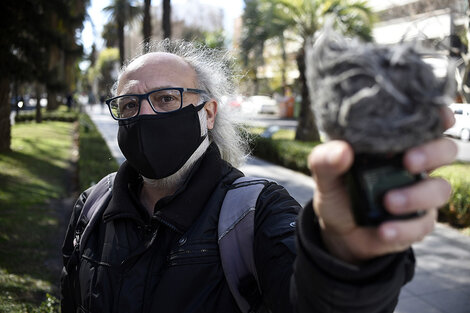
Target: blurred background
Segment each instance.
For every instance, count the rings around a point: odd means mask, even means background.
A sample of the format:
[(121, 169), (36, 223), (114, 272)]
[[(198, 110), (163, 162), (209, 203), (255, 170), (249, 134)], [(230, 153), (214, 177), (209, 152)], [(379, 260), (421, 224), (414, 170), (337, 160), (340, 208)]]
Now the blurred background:
[[(315, 35), (328, 15), (334, 15), (337, 29), (348, 35), (383, 44), (392, 44), (404, 41), (420, 41), (424, 46), (434, 49), (437, 53), (425, 59), (435, 68), (436, 75), (445, 75), (449, 59), (458, 63), (455, 75), (458, 88), (456, 102), (469, 102), (468, 69), (468, 1), (460, 0), (377, 0), (359, 1), (339, 0), (331, 1), (309, 0), (237, 0), (225, 2), (213, 0), (174, 1), (128, 0), (8, 0), (2, 12), (1, 60), (3, 76), (0, 91), (1, 106), (0, 115), (0, 152), (8, 148), (8, 127), (9, 109), (17, 112), (41, 106), (53, 111), (61, 104), (99, 104), (106, 98), (123, 62), (136, 55), (139, 43), (166, 38), (196, 40), (212, 47), (229, 49), (237, 59), (240, 76), (239, 95), (233, 99), (226, 99), (226, 105), (246, 113), (262, 112), (299, 119), (298, 139), (316, 140), (319, 134), (312, 121), (304, 79), (303, 49), (307, 38)], [(464, 138), (470, 137), (465, 131)]]
[(74, 197), (109, 172), (117, 169), (116, 157), (103, 140), (104, 132), (94, 124), (100, 120), (115, 128), (104, 103), (123, 63), (137, 54), (140, 43), (167, 38), (197, 41), (214, 48), (227, 48), (236, 59), (238, 94), (220, 103), (238, 115), (241, 123), (249, 125), (254, 137), (253, 155), (307, 174), (306, 156), (322, 137), (316, 126), (305, 81), (304, 47), (307, 39), (316, 35), (328, 17), (333, 16), (336, 29), (349, 36), (386, 45), (402, 42), (417, 42), (433, 51), (422, 58), (433, 67), (436, 76), (445, 77), (450, 64), (456, 64), (450, 75), (456, 84), (455, 97), (451, 106), (457, 121), (456, 125), (445, 133), (459, 144), (459, 161), (439, 173), (451, 181), (455, 192), (439, 219), (468, 234), (470, 219), (470, 107), (469, 1), (461, 0), (236, 0), (227, 1), (205, 0), (3, 0), (0, 12), (0, 198), (0, 312), (57, 312), (58, 276), (61, 267), (59, 249)]

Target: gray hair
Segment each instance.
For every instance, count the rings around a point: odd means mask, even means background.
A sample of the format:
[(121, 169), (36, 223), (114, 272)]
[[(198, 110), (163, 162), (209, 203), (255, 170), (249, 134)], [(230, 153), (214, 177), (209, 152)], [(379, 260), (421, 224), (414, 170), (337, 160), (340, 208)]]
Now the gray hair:
[[(209, 139), (217, 144), (222, 158), (236, 167), (243, 163), (248, 154), (248, 144), (246, 139), (242, 136), (243, 132), (241, 132), (229, 113), (226, 109), (226, 103), (223, 101), (232, 97), (235, 93), (235, 86), (232, 66), (234, 66), (233, 59), (227, 51), (209, 48), (201, 44), (180, 40), (173, 41), (166, 38), (165, 40), (152, 42), (146, 46), (146, 53), (156, 52), (164, 52), (173, 54), (179, 56), (184, 60), (195, 70), (197, 77), (197, 88), (207, 91), (210, 96), (202, 99), (206, 101), (212, 98), (216, 100), (218, 104), (218, 108), (213, 129), (209, 130)], [(125, 70), (130, 63), (145, 53), (141, 53), (128, 61), (121, 69), (118, 81)], [(112, 93), (116, 95), (117, 85), (117, 81), (112, 88)], [(143, 51), (141, 44), (138, 51)]]

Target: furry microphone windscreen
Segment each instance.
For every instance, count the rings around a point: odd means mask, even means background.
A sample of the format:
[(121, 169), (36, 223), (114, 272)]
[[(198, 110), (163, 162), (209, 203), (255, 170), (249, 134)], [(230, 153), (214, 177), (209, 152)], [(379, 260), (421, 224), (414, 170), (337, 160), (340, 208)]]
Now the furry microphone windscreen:
[(356, 153), (382, 154), (387, 153), (398, 153), (427, 141), (441, 136), (444, 129), (440, 116), (440, 109), (452, 101), (454, 87), (450, 78), (438, 79), (434, 74), (431, 66), (423, 61), (423, 54), (414, 43), (407, 43), (390, 46), (382, 46), (345, 38), (330, 29), (324, 31), (314, 44), (308, 43), (306, 52), (307, 78), (312, 106), (319, 127), (329, 139), (340, 139), (349, 142)]

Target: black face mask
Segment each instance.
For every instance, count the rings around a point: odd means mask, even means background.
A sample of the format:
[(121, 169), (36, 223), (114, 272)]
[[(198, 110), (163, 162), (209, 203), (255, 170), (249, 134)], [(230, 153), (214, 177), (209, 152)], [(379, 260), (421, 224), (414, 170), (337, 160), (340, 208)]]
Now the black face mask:
[(120, 148), (130, 165), (143, 176), (152, 179), (159, 179), (167, 177), (175, 173), (181, 168), (202, 142), (207, 135), (201, 136), (201, 130), (198, 112), (203, 108), (205, 103), (196, 107), (189, 105), (178, 111), (166, 114), (146, 115), (139, 115), (134, 118), (127, 120), (119, 121), (118, 142)]

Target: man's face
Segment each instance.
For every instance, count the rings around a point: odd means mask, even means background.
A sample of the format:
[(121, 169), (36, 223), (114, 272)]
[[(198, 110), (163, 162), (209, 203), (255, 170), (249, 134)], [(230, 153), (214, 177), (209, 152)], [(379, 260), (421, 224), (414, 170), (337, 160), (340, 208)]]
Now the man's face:
[[(138, 58), (130, 64), (119, 80), (117, 91), (117, 95), (134, 94), (142, 94), (156, 89), (170, 87), (175, 87), (196, 88), (196, 73), (188, 64), (179, 57), (168, 53), (150, 53)], [(186, 92), (183, 98), (183, 106), (190, 104), (198, 105), (200, 101), (200, 96), (196, 94)], [(144, 99), (141, 106), (140, 114), (156, 114), (151, 108), (148, 102)]]
[[(192, 67), (181, 58), (173, 54), (160, 52), (146, 54), (136, 59), (130, 64), (122, 75), (118, 83), (117, 91), (117, 95), (134, 94), (143, 94), (156, 89), (170, 87), (197, 88), (197, 78), (196, 73)], [(204, 109), (207, 115), (207, 128), (212, 129), (214, 125), (217, 108), (217, 102), (213, 99), (206, 103)], [(191, 104), (196, 105), (200, 104), (200, 95), (186, 92), (183, 98), (183, 107)], [(140, 114), (155, 114), (147, 100), (143, 100), (141, 106)]]

